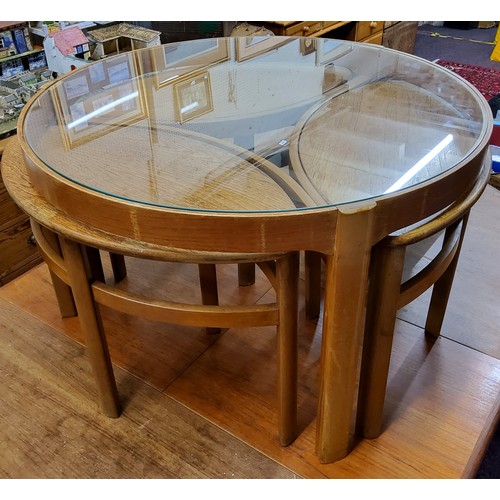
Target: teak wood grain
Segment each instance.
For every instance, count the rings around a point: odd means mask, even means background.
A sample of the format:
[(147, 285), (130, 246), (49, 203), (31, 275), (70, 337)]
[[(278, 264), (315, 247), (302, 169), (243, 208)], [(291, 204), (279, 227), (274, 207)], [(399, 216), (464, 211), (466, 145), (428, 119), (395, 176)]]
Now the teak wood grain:
[[(214, 429), (224, 429), (237, 438), (302, 477), (362, 478), (457, 478), (465, 474), (472, 476), (486, 445), (487, 428), (494, 426), (499, 409), (500, 360), (442, 337), (434, 345), (425, 339), (423, 329), (401, 321), (397, 322), (386, 409), (386, 427), (379, 439), (359, 441), (348, 457), (334, 464), (320, 464), (315, 455), (315, 422), (321, 335), (321, 324), (305, 320), (301, 303), (299, 349), (298, 393), (300, 438), (287, 448), (281, 448), (275, 440), (275, 386), (273, 380), (276, 363), (274, 344), (276, 331), (271, 327), (232, 330), (212, 338), (201, 329), (184, 329), (180, 337), (175, 335), (175, 328), (144, 321), (133, 321), (125, 315), (103, 310), (103, 318), (111, 335), (110, 350), (117, 372), (119, 389), (123, 390), (123, 379), (133, 385), (125, 399), (125, 419), (128, 407), (142, 404), (142, 398), (150, 394), (155, 380), (162, 379), (157, 389), (199, 415), (214, 440)], [(76, 318), (61, 319), (45, 265), (41, 265), (0, 290), (1, 308), (8, 319), (2, 332), (22, 330), (27, 321), (35, 321), (35, 327), (29, 337), (22, 336), (15, 344), (17, 354), (36, 351), (53, 368), (58, 365), (53, 338), (40, 344), (40, 332), (50, 327), (51, 332), (77, 338), (81, 335)], [(87, 394), (93, 392), (89, 369), (79, 349), (77, 372), (71, 379), (77, 385), (86, 380), (86, 393), (71, 396), (77, 408), (89, 407), (96, 419), (82, 439), (86, 448), (89, 437), (106, 425), (122, 427), (121, 419), (106, 420), (100, 417), (95, 406), (84, 401)], [(95, 471), (96, 477), (135, 477), (131, 471), (123, 472), (101, 454), (105, 452), (96, 444), (94, 452), (102, 461), (102, 471)], [(142, 277), (142, 287), (155, 280), (158, 271), (152, 265), (141, 268), (141, 263), (131, 259), (127, 268)], [(57, 454), (45, 469), (49, 477), (52, 464), (60, 478), (78, 474)], [(184, 368), (171, 379), (160, 375), (165, 363), (171, 363), (181, 355), (185, 361)], [(132, 449), (153, 446), (148, 438), (141, 444), (137, 435), (121, 434), (122, 445)], [(193, 339), (192, 334), (210, 342), (203, 351), (194, 352), (191, 345), (181, 344), (174, 339)], [(232, 268), (228, 279), (219, 277), (221, 286), (230, 294), (239, 292)], [(6, 468), (10, 476), (21, 477), (23, 472), (16, 463), (9, 462)], [(10, 389), (16, 401), (30, 388), (17, 385)], [(43, 384), (43, 380), (36, 380), (37, 391), (44, 390), (54, 400), (53, 390)], [(31, 406), (22, 404), (16, 411), (31, 420)], [(206, 473), (212, 477), (220, 477), (222, 464), (217, 463)], [(16, 453), (25, 454), (30, 461), (37, 448), (21, 448)], [(71, 367), (75, 356), (65, 353), (64, 369)], [(69, 410), (63, 393), (57, 400), (63, 407), (62, 416)], [(189, 446), (189, 434), (179, 430), (183, 446)], [(159, 432), (169, 433), (170, 421), (166, 419)], [(188, 282), (197, 278), (194, 270), (185, 274)], [(261, 477), (269, 477), (263, 468), (254, 473)], [(182, 467), (171, 472), (185, 478)], [(36, 298), (30, 292), (35, 284), (38, 291)], [(129, 375), (116, 368), (125, 365)], [(147, 381), (146, 386), (138, 381), (137, 377)], [(183, 293), (191, 294), (189, 285)], [(263, 303), (273, 297), (262, 297)], [(25, 433), (36, 432), (31, 427)], [(16, 309), (21, 319), (16, 320)], [(61, 343), (68, 342), (62, 335)], [(58, 375), (49, 380), (56, 382)]]
[(125, 397), (124, 412), (120, 419), (109, 419), (99, 413), (91, 402), (95, 384), (89, 374), (83, 348), (73, 341), (60, 335), (54, 328), (0, 298), (0, 360), (2, 404), (0, 410), (2, 452), (0, 456), (0, 478), (262, 478), (296, 478), (294, 473), (141, 381), (123, 370), (115, 367), (119, 386)]

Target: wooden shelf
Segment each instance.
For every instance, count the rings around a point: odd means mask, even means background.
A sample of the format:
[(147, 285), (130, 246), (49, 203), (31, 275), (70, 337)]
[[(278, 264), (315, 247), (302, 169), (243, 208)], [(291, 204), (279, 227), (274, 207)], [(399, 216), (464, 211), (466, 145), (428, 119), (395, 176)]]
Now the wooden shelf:
[(41, 52), (43, 52), (44, 49), (40, 47), (37, 47), (33, 49), (33, 50), (19, 54), (8, 56), (4, 58), (0, 58), (0, 64), (6, 62), (20, 58), (24, 57)]

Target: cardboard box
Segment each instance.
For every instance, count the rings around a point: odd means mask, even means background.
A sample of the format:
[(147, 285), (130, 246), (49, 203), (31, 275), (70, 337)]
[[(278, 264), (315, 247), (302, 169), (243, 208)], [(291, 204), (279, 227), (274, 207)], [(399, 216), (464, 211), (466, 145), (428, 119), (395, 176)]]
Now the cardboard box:
[(479, 21), (478, 24), (478, 28), (485, 28), (485, 29), (494, 27), (496, 24), (496, 22), (494, 21)]

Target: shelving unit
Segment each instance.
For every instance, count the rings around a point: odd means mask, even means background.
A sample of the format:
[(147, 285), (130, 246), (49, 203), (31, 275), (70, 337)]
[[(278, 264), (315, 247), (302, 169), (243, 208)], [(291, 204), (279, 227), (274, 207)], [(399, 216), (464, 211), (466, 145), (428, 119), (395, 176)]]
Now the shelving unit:
[(17, 79), (24, 75), (34, 74), (37, 80), (41, 80), (40, 73), (47, 69), (44, 48), (33, 43), (28, 21), (12, 21), (10, 22), (0, 22), (0, 139), (7, 137), (15, 132), (17, 124), (17, 116), (24, 104), (15, 88), (23, 84)]

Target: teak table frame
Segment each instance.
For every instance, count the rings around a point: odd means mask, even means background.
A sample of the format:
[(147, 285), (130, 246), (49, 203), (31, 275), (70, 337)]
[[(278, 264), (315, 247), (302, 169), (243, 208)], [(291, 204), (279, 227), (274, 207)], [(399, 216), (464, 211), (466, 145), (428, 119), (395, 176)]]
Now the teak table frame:
[[(473, 157), (463, 161), (444, 175), (406, 190), (371, 201), (343, 206), (282, 212), (233, 214), (176, 210), (130, 203), (92, 192), (69, 182), (44, 166), (32, 153), (20, 133), (19, 139), (13, 139), (6, 150), (2, 170), (6, 186), (17, 204), (29, 214), (34, 222), (56, 234), (61, 242), (71, 280), (74, 295), (87, 304), (89, 325), (96, 321), (81, 250), (81, 244), (125, 255), (133, 247), (150, 246), (156, 248), (170, 249), (169, 259), (182, 253), (184, 262), (190, 253), (193, 262), (202, 255), (218, 255), (220, 260), (238, 262), (231, 254), (246, 254), (242, 262), (268, 260), (306, 250), (322, 253), (326, 261), (324, 311), (319, 402), (317, 420), (317, 453), (321, 462), (331, 462), (343, 458), (350, 450), (353, 427), (353, 416), (363, 334), (369, 264), (372, 246), (392, 232), (426, 218), (449, 205), (472, 187), (481, 169), (488, 144), (485, 139)], [(95, 368), (109, 415), (117, 412), (115, 389), (109, 382), (110, 365), (99, 325), (94, 323), (92, 339), (87, 346), (90, 358), (99, 359), (100, 367)], [(298, 273), (295, 257), (289, 257), (285, 266), (282, 281), (296, 283)], [(52, 206), (53, 199), (62, 204), (64, 212)], [(83, 204), (87, 208), (84, 212), (70, 213)], [(31, 181), (44, 188), (40, 191), (34, 189)], [(24, 163), (20, 147), (24, 148)]]

